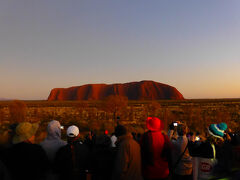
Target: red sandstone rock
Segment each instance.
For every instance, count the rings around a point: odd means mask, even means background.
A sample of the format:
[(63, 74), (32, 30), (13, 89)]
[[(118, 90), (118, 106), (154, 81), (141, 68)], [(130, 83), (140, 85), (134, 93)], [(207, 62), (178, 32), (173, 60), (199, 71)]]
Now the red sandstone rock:
[(110, 95), (120, 95), (128, 97), (129, 100), (151, 100), (170, 99), (174, 99), (179, 100), (184, 99), (183, 95), (175, 88), (171, 86), (164, 84), (152, 81), (141, 81), (139, 82), (133, 82), (121, 84), (89, 84), (81, 86), (77, 86), (68, 88), (56, 88), (52, 89), (50, 94), (48, 98), (49, 101), (58, 100), (101, 100), (105, 98)]

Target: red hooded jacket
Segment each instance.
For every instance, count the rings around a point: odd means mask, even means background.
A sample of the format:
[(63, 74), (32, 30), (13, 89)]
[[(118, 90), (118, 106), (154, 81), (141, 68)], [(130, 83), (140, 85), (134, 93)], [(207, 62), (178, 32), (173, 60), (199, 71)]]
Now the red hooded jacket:
[(144, 178), (155, 179), (164, 178), (168, 177), (169, 173), (169, 168), (167, 158), (167, 150), (169, 153), (170, 147), (170, 142), (167, 136), (162, 134), (161, 130), (162, 128), (162, 124), (159, 118), (148, 118), (147, 121), (147, 128), (150, 130), (143, 134), (140, 144), (141, 144), (142, 164), (142, 173)]

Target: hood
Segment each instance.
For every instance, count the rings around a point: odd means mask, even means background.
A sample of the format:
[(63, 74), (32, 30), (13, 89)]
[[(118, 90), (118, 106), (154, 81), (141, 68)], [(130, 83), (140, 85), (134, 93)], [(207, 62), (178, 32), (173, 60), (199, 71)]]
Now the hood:
[(60, 122), (56, 120), (53, 120), (49, 122), (47, 129), (47, 139), (57, 139), (61, 138), (61, 127)]
[(163, 128), (163, 124), (161, 120), (159, 118), (155, 117), (148, 117), (146, 121), (147, 129), (151, 131), (161, 131)]

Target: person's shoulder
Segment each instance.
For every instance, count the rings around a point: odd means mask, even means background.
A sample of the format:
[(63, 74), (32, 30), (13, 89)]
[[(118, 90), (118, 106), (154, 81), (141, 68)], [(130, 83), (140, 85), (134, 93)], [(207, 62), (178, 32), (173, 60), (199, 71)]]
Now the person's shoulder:
[(67, 145), (67, 142), (63, 140), (60, 140), (59, 143), (62, 147), (63, 146)]
[(125, 141), (125, 145), (136, 147), (139, 147), (140, 149), (140, 146), (138, 142), (132, 138), (130, 138)]
[(88, 150), (89, 148), (88, 144), (84, 143), (83, 142), (79, 140), (79, 141), (74, 142), (74, 147), (78, 149), (83, 149)]
[(42, 140), (44, 141), (39, 142), (40, 147), (41, 146), (44, 146), (45, 144), (46, 139)]
[(41, 149), (42, 147), (38, 144), (34, 144), (23, 142), (15, 144), (12, 146), (12, 149)]
[(28, 148), (34, 150), (32, 151), (41, 152), (39, 151), (43, 152), (44, 151), (45, 152), (41, 145), (37, 144), (28, 144), (28, 146), (27, 144)]
[(58, 151), (62, 150), (61, 151), (68, 149), (70, 149), (70, 144), (66, 143), (66, 144), (60, 147)]
[(67, 145), (62, 146), (58, 149), (56, 154), (57, 156), (61, 156), (66, 154), (70, 152), (70, 148), (71, 149), (69, 144), (65, 144)]

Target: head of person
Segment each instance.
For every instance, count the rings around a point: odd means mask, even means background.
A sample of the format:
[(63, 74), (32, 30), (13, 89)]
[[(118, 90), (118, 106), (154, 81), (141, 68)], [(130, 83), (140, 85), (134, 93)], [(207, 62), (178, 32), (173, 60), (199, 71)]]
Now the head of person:
[(111, 139), (109, 136), (105, 135), (101, 135), (97, 137), (96, 140), (96, 146), (99, 147), (106, 148), (111, 147), (111, 142), (112, 144)]
[(47, 128), (47, 137), (50, 138), (61, 138), (61, 129), (62, 127), (59, 121), (55, 120), (53, 120), (49, 122)]
[(67, 129), (67, 136), (68, 142), (72, 142), (78, 139), (80, 135), (79, 132), (79, 128), (77, 126), (73, 125), (71, 127), (70, 125)]
[(159, 131), (163, 130), (163, 124), (161, 120), (159, 118), (155, 117), (148, 117), (146, 121), (146, 125), (148, 130), (151, 131)]
[(33, 143), (34, 143), (35, 139), (35, 135), (37, 131), (39, 126), (38, 123), (36, 123), (22, 122), (18, 124), (15, 130), (15, 134), (12, 141), (14, 143), (12, 144), (17, 144), (22, 142)]
[(125, 126), (119, 124), (119, 126), (118, 124), (115, 128), (115, 132), (114, 133), (116, 137), (119, 137), (127, 134), (127, 130)]
[(188, 126), (187, 128), (186, 124), (182, 124), (184, 123), (180, 124), (177, 126), (177, 133), (179, 136), (183, 136), (187, 134), (188, 132)]
[(223, 122), (224, 123), (215, 124), (211, 124), (208, 128), (209, 135), (208, 140), (211, 144), (221, 144), (224, 140), (225, 132), (227, 129), (227, 124)]

